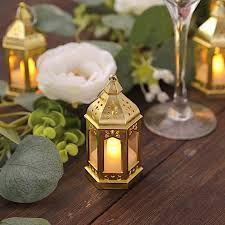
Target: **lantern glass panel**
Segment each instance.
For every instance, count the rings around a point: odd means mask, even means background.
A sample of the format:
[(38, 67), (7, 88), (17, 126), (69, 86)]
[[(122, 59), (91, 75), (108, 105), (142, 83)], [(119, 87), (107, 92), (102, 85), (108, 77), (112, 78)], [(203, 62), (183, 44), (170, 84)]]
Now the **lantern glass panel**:
[(138, 153), (139, 137), (139, 132), (135, 130), (133, 130), (129, 137), (128, 142), (128, 168), (129, 172), (135, 165), (136, 167), (136, 165), (138, 161)]
[(10, 87), (14, 89), (21, 89), (21, 90), (25, 89), (25, 67), (23, 58), (23, 54), (21, 51), (15, 50), (9, 50), (8, 58), (10, 77)]
[(95, 166), (95, 169), (98, 169), (98, 163), (97, 146), (97, 135), (96, 130), (92, 129), (90, 130), (89, 131), (89, 161), (94, 168)]
[(27, 60), (29, 73), (30, 85), (32, 89), (35, 89), (37, 86), (37, 73), (38, 75), (37, 70), (36, 63), (39, 56), (40, 55), (30, 55), (28, 58), (28, 62)]
[(214, 87), (215, 86), (224, 85), (225, 83), (225, 49), (217, 48), (215, 48), (214, 54), (212, 60), (212, 71), (213, 77), (212, 82)]
[(209, 65), (208, 63), (209, 49), (202, 45), (199, 45), (199, 43), (196, 47), (196, 53), (195, 51), (196, 57), (195, 55), (196, 67), (196, 80), (203, 84), (207, 84), (208, 83)]
[(122, 145), (121, 140), (118, 139), (114, 137), (107, 138), (109, 139), (104, 140), (104, 173), (122, 173)]

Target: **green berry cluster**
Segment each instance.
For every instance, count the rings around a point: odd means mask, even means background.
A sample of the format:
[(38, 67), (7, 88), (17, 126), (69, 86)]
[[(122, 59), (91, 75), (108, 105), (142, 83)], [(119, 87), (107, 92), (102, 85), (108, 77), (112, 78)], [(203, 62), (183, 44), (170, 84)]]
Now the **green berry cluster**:
[(68, 156), (76, 156), (78, 153), (78, 147), (84, 144), (85, 140), (85, 135), (80, 131), (81, 123), (79, 117), (75, 115), (74, 111), (70, 105), (60, 101), (51, 100), (45, 97), (40, 97), (34, 104), (34, 110), (31, 114), (29, 118), (28, 123), (29, 127), (31, 127), (33, 131), (33, 135), (38, 136), (42, 136), (49, 139), (55, 143), (56, 148), (59, 152), (61, 159), (63, 163), (67, 162), (69, 158)]

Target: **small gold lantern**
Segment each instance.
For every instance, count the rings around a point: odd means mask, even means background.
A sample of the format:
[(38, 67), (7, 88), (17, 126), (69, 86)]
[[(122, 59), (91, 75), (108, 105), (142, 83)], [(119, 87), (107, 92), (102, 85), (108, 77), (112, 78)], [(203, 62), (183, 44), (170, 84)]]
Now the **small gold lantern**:
[(18, 7), (15, 21), (10, 25), (8, 29), (6, 34), (3, 39), (3, 47), (5, 51), (5, 55), (7, 66), (8, 73), (9, 77), (9, 83), (10, 91), (9, 95), (15, 96), (23, 92), (29, 92), (33, 91), (37, 89), (37, 83), (36, 79), (37, 75), (36, 62), (37, 58), (45, 51), (46, 47), (46, 40), (44, 35), (38, 32), (34, 29), (33, 24), (34, 19), (30, 9), (26, 4), (22, 2)]
[(195, 78), (193, 84), (193, 86), (209, 96), (219, 96), (225, 94), (225, 0), (217, 0), (214, 8), (209, 19), (203, 24), (199, 28), (197, 33), (194, 38), (195, 45), (195, 59), (196, 65)]
[(116, 76), (111, 76), (109, 82), (96, 101), (93, 102), (89, 107), (85, 116), (87, 124), (87, 156), (88, 160), (87, 165), (85, 168), (88, 176), (99, 189), (126, 189), (139, 178), (143, 169), (140, 163), (140, 138), (141, 120), (142, 116), (137, 106), (126, 97), (122, 92), (122, 88), (118, 81)]

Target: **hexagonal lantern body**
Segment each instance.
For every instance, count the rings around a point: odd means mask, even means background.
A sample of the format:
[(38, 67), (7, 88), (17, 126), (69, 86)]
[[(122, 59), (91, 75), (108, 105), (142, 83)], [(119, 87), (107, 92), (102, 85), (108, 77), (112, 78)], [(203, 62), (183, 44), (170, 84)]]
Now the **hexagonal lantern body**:
[(126, 189), (139, 178), (143, 169), (140, 160), (140, 139), (141, 119), (142, 117), (137, 106), (126, 97), (122, 92), (122, 88), (119, 83), (116, 76), (112, 76), (108, 84), (99, 96), (97, 100), (90, 105), (85, 116), (87, 124), (87, 165), (85, 168), (89, 178), (99, 189)]
[(195, 77), (192, 85), (207, 95), (212, 96), (223, 96), (225, 93), (225, 28), (225, 0), (217, 0), (214, 8), (209, 19), (203, 24), (199, 28), (197, 33), (194, 38), (195, 46), (195, 69)]
[(10, 25), (3, 39), (3, 47), (5, 51), (5, 59), (6, 61), (9, 79), (9, 85), (10, 89), (9, 96), (14, 97), (20, 93), (33, 91), (37, 89), (37, 83), (36, 79), (37, 75), (36, 62), (37, 58), (45, 51), (46, 47), (46, 40), (44, 35), (40, 33), (35, 30), (32, 23), (34, 19), (32, 14), (28, 6), (24, 3), (20, 3), (17, 12), (15, 21)]

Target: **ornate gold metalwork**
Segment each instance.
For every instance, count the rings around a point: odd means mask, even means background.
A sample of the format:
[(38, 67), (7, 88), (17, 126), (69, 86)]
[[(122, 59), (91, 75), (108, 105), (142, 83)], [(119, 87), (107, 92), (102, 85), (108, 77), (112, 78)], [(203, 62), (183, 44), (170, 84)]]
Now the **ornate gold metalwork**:
[(212, 10), (210, 18), (204, 23), (200, 26), (196, 34), (193, 39), (196, 44), (195, 54), (196, 72), (198, 68), (197, 64), (201, 59), (202, 55), (198, 52), (198, 48), (202, 48), (209, 52), (206, 54), (207, 60), (208, 69), (205, 73), (207, 78), (205, 83), (197, 78), (197, 72), (195, 78), (192, 84), (192, 86), (201, 91), (207, 95), (212, 96), (221, 96), (225, 94), (225, 83), (216, 84), (218, 85), (213, 84), (214, 76), (213, 72), (212, 63), (213, 57), (217, 49), (224, 51), (225, 49), (225, 0), (217, 0)]
[[(133, 131), (140, 132), (140, 121), (142, 117), (137, 106), (122, 93), (122, 88), (116, 76), (111, 76), (109, 82), (99, 96), (97, 100), (90, 105), (85, 116), (87, 123), (87, 135), (89, 135), (91, 130), (96, 129), (97, 147), (95, 155), (92, 159), (97, 158), (97, 169), (93, 167), (93, 163), (90, 156), (92, 154), (89, 141), (89, 137), (87, 137), (87, 151), (88, 161), (85, 169), (90, 179), (98, 188), (105, 189), (125, 189), (130, 187), (140, 176), (143, 169), (141, 166), (140, 157), (140, 149), (130, 149), (128, 142), (129, 137)], [(104, 157), (106, 145), (105, 141), (111, 138), (112, 136), (121, 142), (121, 165), (122, 171), (117, 173), (108, 173), (104, 172)], [(132, 161), (131, 169), (129, 163), (129, 154), (131, 154), (131, 160), (135, 153), (136, 155), (136, 160)], [(135, 146), (140, 147), (140, 139), (138, 138)]]
[[(41, 33), (37, 32), (33, 26), (34, 19), (29, 6), (22, 2), (21, 2), (18, 7), (15, 20), (12, 23), (8, 28), (6, 33), (3, 39), (3, 47), (5, 51), (5, 55), (8, 72), (9, 80), (10, 92), (7, 94), (12, 98), (23, 92), (35, 91), (37, 89), (37, 85), (31, 84), (31, 73), (29, 65), (29, 60), (35, 60), (33, 61), (36, 65), (36, 60), (45, 50), (47, 45), (45, 36)], [(10, 57), (15, 57), (15, 61), (18, 61), (19, 66), (20, 65), (20, 77), (24, 77), (24, 83), (23, 87), (16, 86), (12, 81), (12, 70), (10, 63)], [(24, 74), (25, 75), (21, 74), (21, 70), (22, 70)], [(19, 64), (21, 62), (22, 64)]]
[(34, 49), (42, 48), (46, 47), (46, 40), (44, 35), (40, 33), (35, 30), (32, 23), (34, 18), (30, 11), (28, 6), (25, 3), (21, 2), (18, 7), (15, 21), (10, 25), (8, 29), (6, 34), (3, 39), (3, 47), (8, 49), (12, 49), (26, 51)]

